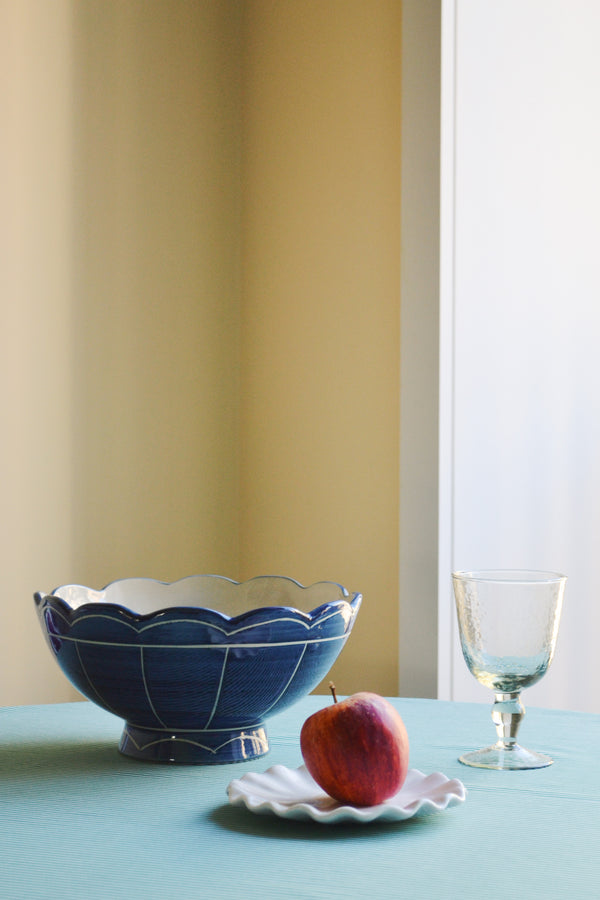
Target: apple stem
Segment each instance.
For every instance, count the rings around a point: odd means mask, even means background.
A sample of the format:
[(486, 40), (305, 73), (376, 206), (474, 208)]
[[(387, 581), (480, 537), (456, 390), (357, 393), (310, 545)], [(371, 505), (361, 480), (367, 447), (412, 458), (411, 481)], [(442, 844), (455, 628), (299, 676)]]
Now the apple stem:
[(329, 682), (329, 686), (334, 702), (337, 703), (337, 699), (335, 686), (333, 682)]

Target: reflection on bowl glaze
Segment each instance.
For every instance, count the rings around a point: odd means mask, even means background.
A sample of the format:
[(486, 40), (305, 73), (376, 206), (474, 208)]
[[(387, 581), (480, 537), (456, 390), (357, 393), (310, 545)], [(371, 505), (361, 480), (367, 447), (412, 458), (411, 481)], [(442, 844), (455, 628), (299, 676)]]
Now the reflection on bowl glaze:
[(363, 598), (332, 582), (319, 582), (307, 587), (283, 576), (262, 576), (240, 583), (221, 576), (197, 575), (169, 583), (143, 578), (117, 580), (99, 592), (80, 585), (64, 585), (47, 594), (35, 593), (36, 609), (48, 644), (64, 674), (85, 697), (126, 721), (119, 748), (124, 754), (146, 760), (188, 763), (226, 763), (263, 756), (269, 749), (264, 719), (286, 708), (310, 692), (329, 671), (350, 633)]

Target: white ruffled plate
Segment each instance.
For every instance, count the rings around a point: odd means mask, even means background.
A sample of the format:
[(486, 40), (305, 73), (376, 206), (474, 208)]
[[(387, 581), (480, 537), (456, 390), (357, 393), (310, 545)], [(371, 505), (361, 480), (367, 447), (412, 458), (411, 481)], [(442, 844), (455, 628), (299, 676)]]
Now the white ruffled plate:
[(370, 822), (376, 820), (387, 822), (401, 821), (422, 813), (436, 812), (463, 802), (466, 797), (466, 790), (462, 782), (456, 779), (451, 780), (439, 772), (426, 775), (415, 769), (409, 769), (404, 785), (398, 793), (381, 804), (369, 807), (356, 807), (341, 804), (324, 793), (309, 774), (305, 765), (293, 770), (281, 765), (275, 765), (263, 773), (249, 773), (231, 782), (227, 789), (229, 801), (233, 806), (244, 806), (256, 814), (274, 814), (281, 817), (298, 820), (313, 820), (321, 823), (336, 824), (343, 822)]

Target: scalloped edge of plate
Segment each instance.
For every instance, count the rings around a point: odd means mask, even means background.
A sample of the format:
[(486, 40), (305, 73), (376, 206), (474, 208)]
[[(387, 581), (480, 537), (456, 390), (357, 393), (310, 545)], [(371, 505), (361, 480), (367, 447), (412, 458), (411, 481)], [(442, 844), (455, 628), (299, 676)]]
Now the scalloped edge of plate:
[(304, 765), (296, 769), (290, 769), (282, 765), (274, 765), (263, 773), (248, 773), (238, 779), (231, 781), (226, 790), (230, 804), (237, 807), (246, 807), (249, 811), (261, 815), (275, 815), (283, 818), (301, 821), (311, 820), (325, 824), (336, 824), (344, 822), (368, 823), (373, 821), (388, 822), (404, 821), (417, 815), (438, 812), (464, 802), (467, 792), (463, 783), (457, 779), (450, 779), (441, 772), (426, 774), (416, 769), (409, 769), (404, 784), (398, 793), (381, 804), (368, 807), (356, 807), (342, 804), (325, 794), (312, 778)]

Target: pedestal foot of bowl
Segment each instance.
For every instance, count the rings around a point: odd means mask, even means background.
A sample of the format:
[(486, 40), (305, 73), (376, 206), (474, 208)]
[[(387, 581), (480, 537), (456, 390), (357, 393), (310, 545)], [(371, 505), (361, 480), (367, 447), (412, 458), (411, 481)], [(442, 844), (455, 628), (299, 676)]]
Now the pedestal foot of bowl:
[(243, 729), (219, 730), (159, 730), (141, 727), (126, 723), (119, 744), (119, 751), (124, 755), (145, 761), (195, 765), (222, 764), (246, 761), (263, 756), (269, 751), (269, 745), (264, 725), (260, 723)]

